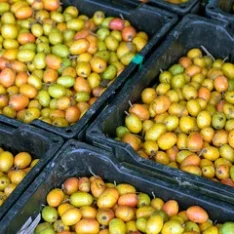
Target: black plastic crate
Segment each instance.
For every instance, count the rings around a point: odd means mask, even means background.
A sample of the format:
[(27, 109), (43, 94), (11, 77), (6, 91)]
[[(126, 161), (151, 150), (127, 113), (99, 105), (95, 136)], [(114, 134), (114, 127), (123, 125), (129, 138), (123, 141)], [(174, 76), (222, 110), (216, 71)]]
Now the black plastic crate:
[(163, 9), (167, 10), (176, 14), (180, 16), (184, 16), (186, 14), (199, 12), (200, 6), (200, 0), (189, 0), (188, 2), (180, 4), (175, 4), (168, 2), (165, 0), (149, 0), (144, 3), (141, 3), (144, 1), (136, 0), (112, 0), (113, 2), (117, 1), (122, 3), (125, 4), (134, 5), (139, 5), (144, 4), (149, 5), (155, 7), (159, 7)]
[(124, 111), (128, 110), (129, 106), (129, 100), (133, 103), (140, 99), (141, 93), (144, 88), (149, 87), (157, 83), (157, 78), (160, 73), (160, 69), (165, 70), (177, 62), (179, 58), (185, 55), (189, 49), (196, 47), (204, 46), (214, 57), (221, 58), (225, 58), (228, 56), (230, 61), (234, 62), (234, 40), (232, 32), (228, 29), (225, 29), (220, 21), (211, 20), (201, 17), (193, 15), (187, 15), (168, 36), (164, 43), (161, 44), (161, 47), (154, 52), (145, 65), (143, 70), (126, 83), (116, 99), (102, 111), (96, 120), (92, 123), (87, 131), (87, 140), (94, 145), (114, 153), (118, 160), (134, 164), (153, 172), (161, 173), (170, 177), (172, 181), (174, 180), (182, 184), (186, 184), (187, 188), (194, 188), (205, 191), (213, 196), (218, 196), (222, 194), (221, 198), (234, 204), (234, 188), (197, 176), (154, 162), (150, 160), (144, 159), (137, 154), (129, 144), (114, 140), (116, 128), (124, 123), (124, 119), (126, 115)]
[(62, 138), (51, 133), (47, 133), (46, 131), (38, 129), (32, 126), (23, 125), (18, 128), (11, 127), (0, 123), (0, 146), (5, 150), (10, 151), (14, 155), (20, 152), (26, 152), (30, 153), (33, 159), (40, 159), (38, 163), (30, 171), (23, 180), (16, 188), (0, 208), (0, 220), (4, 215), (9, 209), (13, 205), (14, 205), (25, 190), (41, 171), (53, 157), (63, 144), (63, 140)]
[(207, 6), (206, 7), (206, 15), (212, 18), (217, 19), (229, 24), (230, 29), (234, 29), (234, 12), (233, 10), (234, 0), (210, 0)]
[(212, 220), (216, 220), (219, 222), (224, 222), (234, 220), (234, 206), (228, 204), (208, 197), (197, 192), (183, 188), (169, 182), (159, 174), (157, 177), (152, 177), (142, 170), (129, 165), (120, 163), (111, 155), (107, 152), (73, 140), (69, 140), (51, 162), (27, 190), (20, 199), (17, 204), (16, 203), (0, 223), (0, 233), (9, 234), (17, 233), (28, 219), (34, 220), (38, 215), (41, 210), (46, 203), (46, 196), (50, 190), (56, 187), (60, 187), (66, 178), (73, 176), (81, 177), (84, 176), (91, 176), (93, 173), (100, 176), (106, 181), (120, 183), (128, 183), (134, 185), (138, 191), (141, 191), (147, 193), (152, 196), (152, 192), (154, 192), (155, 196), (165, 200), (176, 199), (180, 204), (180, 206), (183, 210), (192, 205), (198, 205), (207, 210)]
[[(155, 46), (157, 46), (166, 34), (177, 21), (177, 16), (162, 10), (143, 5), (139, 7), (133, 7), (127, 6), (117, 3), (113, 3), (107, 0), (98, 1), (92, 0), (85, 0), (79, 1), (73, 0), (63, 0), (64, 6), (73, 5), (77, 7), (81, 13), (89, 16), (93, 15), (95, 11), (100, 10), (104, 11), (107, 15), (120, 17), (121, 15), (135, 26), (137, 30), (145, 31), (150, 36), (150, 40), (144, 48), (139, 54), (147, 59), (147, 56)], [(97, 114), (105, 105), (107, 101), (113, 97), (120, 86), (138, 71), (139, 65), (132, 61), (112, 84), (103, 94), (91, 107), (79, 121), (73, 125), (63, 128), (54, 126), (40, 120), (34, 120), (31, 124), (46, 130), (57, 134), (67, 139), (76, 137), (78, 135), (79, 139), (83, 139), (88, 124), (95, 118)], [(1, 115), (0, 116), (0, 121), (19, 127), (23, 122)]]

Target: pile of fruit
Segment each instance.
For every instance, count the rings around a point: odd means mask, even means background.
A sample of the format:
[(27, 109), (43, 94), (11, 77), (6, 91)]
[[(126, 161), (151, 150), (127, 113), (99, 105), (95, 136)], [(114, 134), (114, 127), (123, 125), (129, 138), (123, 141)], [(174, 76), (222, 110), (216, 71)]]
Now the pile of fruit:
[(164, 0), (167, 2), (174, 4), (180, 4), (188, 2), (190, 0)]
[(121, 18), (111, 17), (106, 17), (103, 11), (96, 11), (90, 19), (87, 15), (82, 15), (76, 7), (70, 5), (63, 10), (58, 0), (42, 0), (14, 1), (0, 1), (0, 29), (1, 33), (0, 38), (0, 113), (12, 118), (28, 123), (35, 119), (39, 119), (55, 126), (64, 127), (76, 123), (96, 100), (132, 60), (136, 53), (142, 50), (148, 40), (147, 34), (143, 32), (137, 32), (130, 22)]
[(188, 51), (187, 55), (179, 59), (178, 63), (170, 67), (168, 71), (162, 71), (159, 77), (160, 83), (154, 87), (144, 89), (141, 94), (141, 100), (133, 105), (130, 101), (130, 106), (125, 119), (125, 126), (121, 126), (116, 129), (117, 140), (130, 144), (133, 148), (141, 157), (153, 160), (159, 163), (178, 168), (183, 171), (208, 178), (234, 187), (234, 84), (234, 64), (226, 62), (220, 59), (215, 59), (210, 55), (203, 56), (201, 50), (196, 48)]
[(234, 222), (228, 222), (222, 225), (211, 221), (206, 211), (202, 208), (198, 206), (192, 206), (185, 210), (180, 210), (178, 202), (174, 200), (163, 201), (161, 198), (155, 197), (152, 200), (147, 194), (136, 191), (135, 187), (129, 184), (119, 184), (105, 183), (101, 177), (93, 176), (89, 178), (85, 177), (79, 178), (73, 177), (66, 179), (61, 188), (56, 188), (50, 191), (47, 196), (47, 201), (48, 205), (43, 208), (41, 213), (44, 221), (37, 226), (34, 232), (36, 234), (53, 234), (57, 233), (62, 234), (82, 233), (83, 234), (123, 234), (127, 233), (136, 234), (144, 233), (151, 234), (195, 234), (199, 233), (208, 234), (223, 234), (232, 233), (234, 226)]
[[(163, 1), (168, 2), (174, 4), (180, 4), (188, 2), (190, 0), (165, 0)], [(140, 2), (145, 3), (149, 2), (149, 0), (139, 0)]]
[(39, 160), (37, 159), (32, 160), (32, 158), (30, 154), (26, 152), (21, 152), (14, 156), (11, 152), (7, 151), (4, 151), (1, 147), (0, 150), (0, 207), (4, 202), (15, 189), (17, 186), (24, 178), (27, 174), (36, 164)]

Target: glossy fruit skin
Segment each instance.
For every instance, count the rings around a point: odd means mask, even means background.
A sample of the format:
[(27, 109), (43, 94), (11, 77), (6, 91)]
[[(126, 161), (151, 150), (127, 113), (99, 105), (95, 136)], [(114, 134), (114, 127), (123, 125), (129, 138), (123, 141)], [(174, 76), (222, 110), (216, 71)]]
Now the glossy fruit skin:
[[(9, 88), (8, 96), (9, 102), (2, 100), (0, 112), (9, 117), (17, 119), (26, 123), (30, 123), (35, 119), (39, 119), (53, 125), (59, 127), (63, 127), (74, 124), (80, 120), (90, 106), (94, 104), (107, 87), (102, 87), (101, 81), (110, 80), (109, 85), (114, 81), (125, 68), (130, 63), (136, 52), (146, 44), (148, 40), (148, 35), (141, 31), (138, 35), (136, 29), (126, 20), (120, 18), (106, 17), (104, 12), (100, 11), (96, 11), (90, 19), (89, 16), (80, 14), (79, 9), (73, 6), (62, 8), (59, 0), (39, 1), (28, 0), (26, 2), (14, 0), (6, 4), (5, 0), (1, 5), (2, 22), (1, 26), (0, 49), (3, 47), (0, 68), (1, 77), (0, 82), (5, 88)], [(133, 40), (136, 35), (139, 37), (133, 42), (131, 42), (131, 48), (126, 48), (127, 42), (125, 48), (126, 55), (118, 57), (116, 52), (124, 38), (128, 41)], [(36, 108), (40, 106), (47, 107), (52, 107), (52, 114), (46, 117), (42, 115), (41, 108), (28, 110), (30, 108)], [(76, 85), (76, 78), (84, 78), (85, 82), (81, 85)], [(57, 108), (54, 99), (60, 99)], [(11, 94), (19, 95), (25, 95), (20, 97), (16, 96), (10, 98)], [(79, 106), (84, 107), (83, 102), (87, 103), (86, 108), (74, 107)], [(29, 76), (23, 75), (19, 75), (18, 72), (24, 72)], [(19, 94), (16, 88), (11, 87), (15, 85), (20, 89)], [(61, 104), (61, 100), (66, 100), (66, 104)], [(8, 69), (8, 76), (3, 70)], [(62, 111), (65, 111), (65, 116), (61, 115)], [(39, 99), (39, 104), (35, 106), (34, 105)], [(68, 105), (67, 97), (71, 99)], [(73, 93), (75, 87), (76, 94)]]

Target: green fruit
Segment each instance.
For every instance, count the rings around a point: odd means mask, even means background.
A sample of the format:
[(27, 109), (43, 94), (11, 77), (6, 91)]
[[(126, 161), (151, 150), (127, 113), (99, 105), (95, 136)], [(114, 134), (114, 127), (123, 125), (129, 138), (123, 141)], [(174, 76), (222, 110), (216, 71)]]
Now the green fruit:
[(56, 232), (60, 232), (64, 231), (69, 230), (69, 226), (65, 225), (62, 221), (63, 220), (56, 220), (53, 225), (54, 229)]
[(200, 227), (198, 226), (199, 225), (191, 221), (187, 221), (185, 224), (185, 231), (189, 232), (190, 231), (194, 231), (199, 233), (200, 231)]
[(36, 51), (37, 49), (37, 45), (33, 43), (28, 43), (19, 47), (19, 50), (29, 50)]
[(101, 25), (103, 22), (105, 18), (105, 16), (104, 12), (100, 11), (96, 11), (93, 16), (94, 23), (97, 25)]
[(48, 206), (47, 206), (43, 208), (42, 211), (42, 218), (47, 222), (51, 223), (55, 222), (58, 218), (58, 213), (56, 208)]
[(89, 77), (87, 78), (87, 82), (88, 81), (91, 88), (93, 89), (100, 86), (101, 80), (101, 78), (99, 74), (95, 73), (91, 73)]
[(49, 43), (41, 43), (37, 45), (37, 51), (38, 53), (42, 52), (46, 54), (47, 54), (51, 53), (51, 49)]
[(234, 65), (231, 63), (224, 63), (222, 67), (222, 70), (225, 76), (230, 79), (234, 79)]
[(128, 129), (129, 129), (129, 131), (136, 134), (141, 132), (142, 128), (143, 127), (142, 122), (139, 117), (133, 114), (129, 114), (125, 119), (125, 124)]
[(87, 102), (90, 98), (90, 94), (86, 92), (77, 92), (75, 96), (75, 100), (78, 102)]
[(63, 58), (68, 57), (69, 53), (69, 51), (68, 47), (62, 44), (58, 44), (52, 47), (52, 53), (58, 56)]
[(97, 47), (98, 47), (98, 51), (106, 51), (107, 49), (107, 48), (104, 41), (98, 40)]
[(68, 22), (73, 19), (72, 15), (71, 15), (68, 13), (63, 13), (65, 22)]
[(229, 79), (228, 82), (228, 89), (229, 91), (233, 91), (234, 89), (234, 80)]
[(183, 225), (182, 225), (177, 221), (173, 220), (169, 220), (171, 221), (166, 222), (163, 227), (161, 233), (162, 234), (166, 234), (170, 233), (177, 234), (182, 234), (184, 232), (184, 228)]
[(119, 43), (117, 39), (115, 37), (111, 36), (107, 36), (105, 39), (105, 43), (108, 50), (112, 51), (116, 51), (119, 45)]
[(114, 52), (110, 52), (109, 61), (110, 64), (114, 63), (119, 61), (117, 54)]
[(63, 58), (61, 66), (58, 71), (59, 74), (62, 74), (65, 68), (70, 67), (68, 66), (72, 66), (72, 61), (68, 58)]
[(90, 206), (92, 204), (93, 200), (93, 199), (92, 195), (86, 192), (75, 192), (77, 193), (73, 193), (70, 197), (70, 201), (71, 205), (76, 206), (74, 207)]
[(157, 140), (161, 135), (167, 131), (166, 126), (163, 124), (159, 123), (155, 123), (147, 132), (146, 130), (145, 137), (146, 142), (148, 140), (157, 141)]
[(44, 107), (47, 107), (51, 104), (50, 103), (51, 98), (47, 90), (41, 90), (38, 95), (38, 99), (40, 104)]
[(227, 222), (223, 224), (220, 229), (220, 234), (234, 234), (234, 222)]
[(67, 28), (71, 30), (78, 31), (82, 30), (84, 27), (84, 21), (78, 18), (74, 18), (76, 19), (71, 19), (71, 20), (67, 22)]
[(234, 182), (234, 167), (233, 165), (230, 169), (230, 175), (233, 182)]
[(111, 220), (109, 224), (109, 230), (110, 234), (123, 234), (127, 233), (126, 226), (124, 222), (122, 222), (124, 221), (118, 218), (115, 218)]
[(43, 27), (38, 23), (34, 24), (33, 24), (31, 28), (31, 31), (34, 36), (38, 38), (39, 37), (43, 35)]
[(122, 40), (122, 33), (119, 31), (115, 30), (111, 32), (111, 36), (115, 37), (120, 43)]
[(126, 66), (129, 65), (132, 60), (135, 56), (135, 53), (133, 52), (129, 52), (127, 53), (120, 58), (121, 63)]
[(35, 23), (35, 20), (33, 18), (29, 18), (29, 19), (17, 21), (21, 27), (26, 29), (30, 29), (33, 23)]
[(212, 124), (213, 128), (218, 129), (216, 130), (220, 129), (224, 128), (224, 127), (226, 123), (226, 117), (224, 113), (220, 112), (216, 112), (212, 117)]
[(124, 126), (119, 126), (118, 128), (117, 126), (116, 133), (117, 137), (121, 139), (126, 133), (129, 133), (129, 130)]
[(17, 25), (13, 24), (7, 24), (9, 23), (2, 25), (1, 30), (1, 34), (3, 38), (8, 39), (16, 39), (18, 35), (18, 30)]
[(68, 42), (72, 40), (74, 38), (75, 32), (74, 30), (68, 29), (63, 32), (64, 42)]
[(163, 225), (163, 218), (159, 215), (153, 215), (155, 216), (151, 216), (148, 220), (146, 226), (146, 231), (144, 231), (148, 234), (156, 234), (160, 233), (161, 229), (162, 231)]
[(97, 34), (99, 39), (101, 40), (105, 40), (106, 37), (110, 35), (110, 33), (109, 29), (105, 28), (101, 28), (95, 33)]
[(122, 58), (125, 55), (130, 52), (136, 53), (137, 49), (136, 45), (134, 43), (130, 42), (121, 42), (118, 48), (116, 53), (118, 58)]
[(46, 63), (45, 58), (46, 57), (45, 53), (41, 52), (42, 53), (37, 53), (34, 58), (33, 62), (35, 66), (36, 69), (44, 69), (46, 67)]
[(60, 23), (64, 22), (64, 17), (62, 13), (56, 11), (52, 11), (51, 14), (51, 19), (58, 23)]
[(138, 230), (145, 233), (146, 229), (147, 221), (148, 219), (144, 217), (141, 217), (137, 219), (136, 222), (136, 226)]
[(137, 207), (148, 206), (150, 205), (151, 201), (150, 197), (146, 194), (144, 193), (140, 193), (137, 198), (138, 198), (138, 200)]
[(109, 80), (111, 80), (115, 78), (117, 74), (117, 70), (116, 66), (112, 64), (113, 65), (109, 65), (105, 71), (101, 74), (102, 79)]
[(49, 87), (48, 91), (51, 97), (56, 98), (60, 98), (65, 95), (66, 91), (66, 89), (61, 85), (57, 84), (53, 84)]
[(169, 218), (168, 217), (167, 213), (163, 212), (165, 211), (160, 210), (156, 210), (156, 212), (155, 210), (151, 216), (153, 216), (158, 215), (162, 217), (164, 222), (167, 222)]
[(31, 62), (33, 59), (35, 55), (35, 52), (33, 50), (23, 49), (21, 51), (20, 49), (17, 55), (17, 59), (22, 62)]
[(42, 223), (38, 224), (34, 231), (34, 234), (39, 234), (44, 230), (49, 229), (47, 228), (52, 228), (51, 224), (47, 222)]
[(63, 41), (63, 36), (61, 32), (57, 29), (52, 29), (52, 30), (49, 35), (49, 41), (52, 45), (61, 44)]
[(1, 176), (0, 179), (0, 191), (4, 191), (4, 190), (9, 183), (10, 185), (10, 181), (8, 177), (6, 176)]
[(171, 83), (172, 75), (169, 71), (165, 71), (163, 72), (159, 75), (159, 79), (161, 83), (166, 83), (170, 84)]
[(77, 8), (74, 6), (69, 6), (65, 8), (64, 13), (66, 14), (70, 14), (73, 18), (74, 16), (74, 18), (78, 16), (79, 12)]
[(49, 41), (48, 37), (44, 36), (42, 36), (36, 39), (36, 43), (37, 45), (41, 43), (49, 43)]
[(176, 75), (171, 78), (171, 85), (173, 89), (179, 88), (183, 88), (183, 86), (184, 86), (186, 82), (185, 80), (185, 76), (182, 74), (178, 74), (180, 75)]
[(95, 57), (99, 57), (103, 59), (107, 62), (109, 61), (110, 57), (110, 52), (108, 51), (99, 51), (94, 54)]
[(59, 84), (66, 88), (71, 88), (75, 83), (75, 78), (70, 76), (62, 76), (57, 79), (57, 84)]
[(231, 104), (234, 104), (234, 90), (232, 91), (226, 91), (224, 95), (224, 97), (225, 101), (226, 101)]
[(171, 68), (170, 66), (169, 72), (173, 73), (171, 74), (174, 75), (180, 74), (184, 72), (184, 68), (179, 64), (174, 64)]
[(6, 49), (17, 49), (19, 46), (19, 44), (17, 40), (11, 39), (7, 39), (3, 41), (3, 47)]
[(56, 109), (57, 107), (57, 99), (52, 99), (50, 102), (50, 106), (49, 104), (50, 108), (51, 109)]
[(56, 234), (56, 233), (52, 227), (51, 228), (47, 228), (37, 234)]
[(11, 24), (15, 24), (16, 22), (16, 21), (15, 17), (13, 13), (8, 11), (8, 12), (3, 13), (1, 17), (1, 23), (4, 24), (10, 23)]
[(6, 2), (0, 2), (0, 14), (2, 14), (9, 11), (10, 9), (10, 4)]
[(109, 24), (112, 19), (114, 19), (114, 17), (108, 17), (106, 18), (105, 18), (101, 24), (102, 27), (109, 28)]

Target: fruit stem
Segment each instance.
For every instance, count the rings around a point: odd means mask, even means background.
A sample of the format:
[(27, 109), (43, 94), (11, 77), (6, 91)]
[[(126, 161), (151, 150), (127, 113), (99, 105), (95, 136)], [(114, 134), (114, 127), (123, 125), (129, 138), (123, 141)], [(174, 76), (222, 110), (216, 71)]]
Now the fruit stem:
[(98, 35), (90, 30), (89, 29), (89, 33), (94, 36), (96, 37), (100, 37)]
[(123, 112), (128, 116), (129, 116), (129, 113), (126, 111)]
[(101, 225), (100, 228), (100, 230), (102, 230), (106, 228), (106, 226), (105, 225)]
[(211, 53), (202, 45), (201, 46), (202, 50), (209, 56), (211, 57), (214, 62), (215, 60), (215, 59)]
[(133, 106), (132, 102), (129, 100), (128, 102), (131, 108)]
[(160, 73), (163, 73), (163, 69), (160, 68), (159, 71), (160, 69)]
[(70, 199), (65, 199), (62, 203), (70, 202)]
[(229, 56), (226, 56), (223, 60), (222, 62), (224, 63), (228, 60)]
[(156, 198), (155, 194), (152, 190), (152, 195), (154, 199)]
[(122, 14), (120, 14), (120, 18), (123, 20), (125, 20)]
[(207, 150), (203, 148), (199, 153), (198, 155), (199, 157)]
[(75, 55), (73, 56), (71, 55), (70, 54), (69, 59), (73, 60), (71, 59), (76, 59), (78, 57)]
[(91, 167), (88, 167), (89, 172), (95, 177), (97, 177), (97, 175), (92, 171)]

